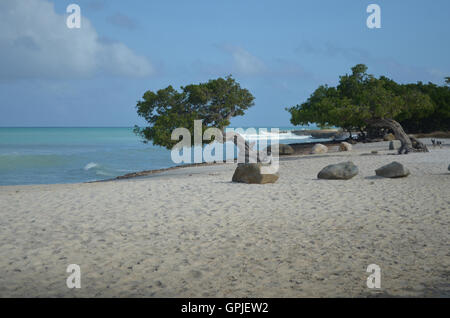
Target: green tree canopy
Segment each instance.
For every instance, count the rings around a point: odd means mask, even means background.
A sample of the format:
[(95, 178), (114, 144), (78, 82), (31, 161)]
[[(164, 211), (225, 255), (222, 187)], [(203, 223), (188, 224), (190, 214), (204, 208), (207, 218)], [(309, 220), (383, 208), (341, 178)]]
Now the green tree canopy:
[(351, 69), (353, 73), (340, 76), (339, 84), (335, 87), (323, 85), (316, 89), (308, 99), (302, 104), (291, 107), (287, 109), (291, 114), (291, 123), (295, 125), (315, 123), (324, 126), (334, 126), (341, 127), (347, 130), (356, 129), (361, 130), (369, 125), (384, 127), (392, 129), (398, 138), (405, 143), (406, 151), (412, 150), (412, 143), (401, 127), (394, 119), (400, 115), (406, 118), (413, 116), (425, 116), (433, 110), (433, 105), (429, 97), (413, 87), (398, 84), (392, 80), (383, 76), (376, 78), (372, 75), (367, 73), (367, 67), (363, 64), (358, 64)]
[(408, 87), (419, 91), (427, 95), (431, 98), (434, 107), (433, 111), (425, 116), (421, 116), (413, 113), (408, 116), (404, 116), (401, 114), (396, 118), (407, 131), (417, 133), (423, 132), (426, 133), (436, 131), (450, 131), (450, 88), (448, 84), (450, 84), (450, 78), (447, 79), (447, 85), (439, 86), (433, 83), (423, 84), (421, 81), (416, 84), (407, 84)]
[(138, 101), (136, 106), (138, 115), (144, 118), (150, 125), (147, 127), (142, 128), (135, 126), (135, 132), (144, 138), (144, 141), (151, 141), (156, 145), (163, 146), (170, 149), (179, 141), (171, 140), (172, 131), (176, 128), (186, 128), (190, 131), (193, 139), (194, 120), (202, 120), (203, 130), (214, 127), (219, 129), (223, 132), (230, 123), (231, 118), (237, 116), (242, 116), (248, 108), (254, 105), (254, 98), (250, 92), (246, 89), (241, 88), (239, 84), (230, 76), (211, 80), (205, 83), (195, 84), (181, 87), (181, 91), (177, 91), (171, 86), (156, 92), (148, 91), (144, 94), (142, 100)]

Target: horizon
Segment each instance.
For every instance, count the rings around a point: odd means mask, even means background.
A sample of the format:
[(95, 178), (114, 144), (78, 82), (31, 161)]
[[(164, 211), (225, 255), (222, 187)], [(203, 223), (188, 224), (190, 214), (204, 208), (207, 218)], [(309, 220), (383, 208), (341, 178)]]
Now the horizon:
[[(0, 126), (0, 128), (134, 128), (134, 126)], [(312, 124), (310, 125), (301, 125), (279, 126), (273, 126), (273, 125), (269, 127), (259, 126), (228, 126), (225, 128), (286, 128), (307, 127), (313, 127), (316, 125)]]
[[(202, 0), (195, 3), (159, 3), (92, 0), (67, 1), (33, 0), (24, 1), (4, 0), (0, 6), (0, 45), (4, 48), (0, 54), (0, 127), (128, 127), (147, 125), (136, 113), (135, 104), (147, 90), (155, 91), (171, 85), (177, 89), (182, 86), (232, 74), (235, 79), (255, 96), (255, 105), (248, 110), (244, 116), (233, 118), (230, 127), (291, 127), (288, 113), (284, 108), (304, 102), (320, 84), (336, 85), (340, 75), (348, 74), (353, 65), (364, 62), (368, 67), (368, 73), (378, 76), (384, 75), (400, 83), (431, 82), (442, 86), (445, 76), (450, 76), (450, 43), (444, 40), (450, 30), (450, 23), (445, 14), (450, 10), (450, 3), (444, 0), (431, 3), (422, 0), (389, 2), (385, 0), (375, 1), (381, 8), (381, 28), (369, 29), (366, 25), (368, 0), (342, 4), (329, 0), (308, 3), (261, 1), (214, 3)], [(66, 10), (70, 3), (77, 3), (81, 9), (81, 29), (67, 29), (66, 20), (69, 15)]]

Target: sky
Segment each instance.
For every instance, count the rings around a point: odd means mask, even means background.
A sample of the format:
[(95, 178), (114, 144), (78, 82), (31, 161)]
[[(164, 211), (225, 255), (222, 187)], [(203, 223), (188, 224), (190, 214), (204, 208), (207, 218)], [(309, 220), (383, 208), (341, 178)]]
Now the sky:
[[(0, 0), (0, 126), (107, 127), (145, 125), (144, 121), (137, 116), (135, 106), (146, 90), (154, 91), (171, 85), (175, 88), (216, 78), (231, 75), (255, 96), (255, 104), (244, 116), (234, 118), (231, 124), (235, 127), (290, 127), (290, 115), (284, 108), (303, 103), (320, 84), (336, 85), (340, 76), (350, 72), (350, 68), (359, 63), (367, 64), (369, 73), (387, 76), (401, 83), (422, 81), (443, 84), (445, 76), (450, 76), (450, 0), (370, 0), (310, 0), (306, 1), (262, 0), (127, 0)], [(381, 28), (369, 29), (365, 23), (369, 15), (366, 11), (367, 5), (377, 3), (381, 9)], [(66, 22), (69, 13), (65, 11), (72, 2), (81, 7), (81, 28), (68, 29)]]

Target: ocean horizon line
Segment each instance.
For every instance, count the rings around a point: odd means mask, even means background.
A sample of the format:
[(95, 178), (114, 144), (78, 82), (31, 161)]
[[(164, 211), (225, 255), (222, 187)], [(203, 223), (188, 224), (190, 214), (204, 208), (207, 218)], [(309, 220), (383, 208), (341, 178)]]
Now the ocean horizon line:
[(135, 126), (0, 126), (0, 128), (132, 128)]
[[(122, 128), (133, 129), (135, 126), (0, 126), (0, 129), (88, 129), (103, 128), (107, 129), (118, 128)], [(225, 128), (241, 128), (245, 129), (252, 128), (267, 128), (274, 129), (272, 128), (285, 129), (307, 129), (305, 128), (311, 129), (315, 129), (320, 130), (320, 128), (316, 126), (287, 126), (265, 125), (259, 125), (255, 126), (229, 126)]]

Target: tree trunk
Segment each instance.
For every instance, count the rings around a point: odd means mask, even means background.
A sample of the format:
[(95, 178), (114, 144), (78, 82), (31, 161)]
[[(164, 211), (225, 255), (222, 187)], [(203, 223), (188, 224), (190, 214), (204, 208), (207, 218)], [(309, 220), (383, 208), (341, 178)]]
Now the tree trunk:
[(400, 124), (396, 121), (392, 119), (379, 119), (371, 122), (370, 123), (371, 126), (383, 128), (387, 128), (391, 129), (394, 133), (395, 137), (401, 142), (401, 146), (397, 153), (401, 154), (406, 154), (410, 152), (428, 152), (426, 145), (414, 138), (414, 143), (411, 139), (405, 132)]

